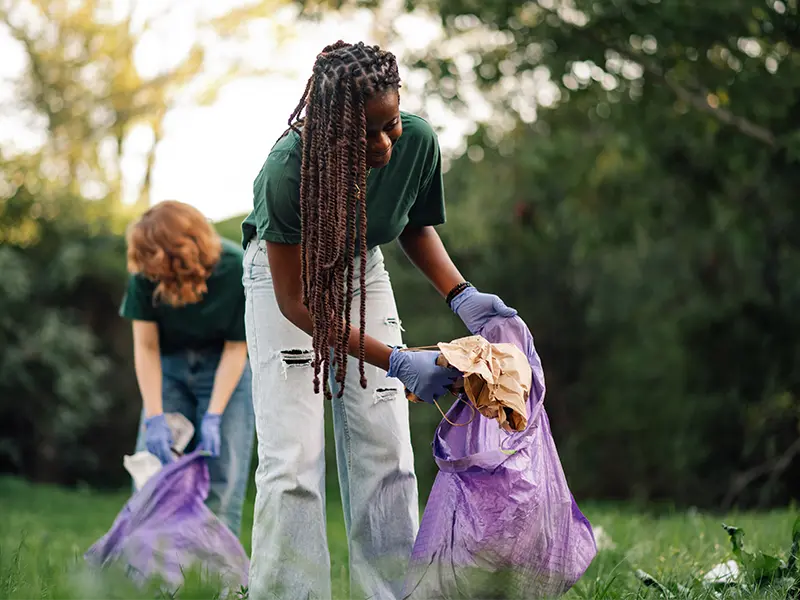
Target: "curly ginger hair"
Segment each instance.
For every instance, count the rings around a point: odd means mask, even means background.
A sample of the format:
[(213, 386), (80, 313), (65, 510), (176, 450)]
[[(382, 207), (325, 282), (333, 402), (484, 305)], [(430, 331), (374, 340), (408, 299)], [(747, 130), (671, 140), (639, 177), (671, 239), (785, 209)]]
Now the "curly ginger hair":
[(147, 210), (127, 231), (127, 269), (132, 274), (139, 274), (156, 283), (153, 300), (175, 307), (180, 307), (200, 301), (207, 290), (207, 280), (219, 260), (221, 252), (221, 242), (220, 237), (202, 213), (190, 205), (176, 201), (164, 201)]

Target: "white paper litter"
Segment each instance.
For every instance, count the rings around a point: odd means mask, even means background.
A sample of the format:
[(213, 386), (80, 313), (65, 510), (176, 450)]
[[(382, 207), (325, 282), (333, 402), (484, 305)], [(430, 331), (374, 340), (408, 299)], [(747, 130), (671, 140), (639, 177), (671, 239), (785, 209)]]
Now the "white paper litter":
[(134, 480), (134, 486), (137, 491), (141, 489), (149, 479), (160, 471), (162, 467), (160, 460), (154, 455), (146, 451), (142, 451), (131, 455), (125, 455), (123, 458), (123, 464), (125, 468)]
[(194, 434), (194, 426), (182, 413), (165, 413), (165, 419), (171, 431), (173, 440), (173, 447), (177, 452), (182, 453), (190, 442)]
[(730, 560), (727, 562), (716, 565), (707, 572), (704, 577), (704, 582), (711, 584), (726, 583), (732, 583), (738, 580), (740, 573), (739, 564), (734, 560)]
[(612, 550), (616, 548), (616, 545), (608, 533), (604, 529), (602, 526), (593, 527), (593, 531), (598, 551), (608, 550)]

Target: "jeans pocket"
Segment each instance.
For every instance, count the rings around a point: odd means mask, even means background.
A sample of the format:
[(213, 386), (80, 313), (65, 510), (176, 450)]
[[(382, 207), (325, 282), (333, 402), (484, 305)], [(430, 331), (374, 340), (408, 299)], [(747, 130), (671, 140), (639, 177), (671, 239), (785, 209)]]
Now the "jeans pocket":
[(272, 279), (267, 257), (266, 249), (254, 239), (250, 241), (244, 258), (244, 265), (243, 284), (246, 291), (249, 286), (270, 283)]

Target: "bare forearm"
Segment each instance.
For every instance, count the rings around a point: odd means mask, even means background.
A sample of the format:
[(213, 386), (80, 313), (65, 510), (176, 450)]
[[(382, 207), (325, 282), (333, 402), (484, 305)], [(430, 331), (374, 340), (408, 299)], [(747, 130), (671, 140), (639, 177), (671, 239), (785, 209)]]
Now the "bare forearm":
[[(301, 267), (301, 246), (267, 242), (267, 255), (275, 289), (275, 293), (281, 313), (293, 324), (311, 336), (313, 332), (312, 320), (302, 300), (302, 285), (300, 277)], [(365, 361), (384, 370), (388, 370), (391, 350), (387, 345), (370, 336), (365, 336)], [(358, 327), (352, 326), (348, 343), (348, 353), (356, 358), (359, 353), (359, 340), (360, 332)], [(333, 338), (329, 340), (332, 347), (336, 345), (337, 340)]]
[(446, 297), (453, 288), (464, 280), (446, 250), (436, 230), (432, 226), (405, 230), (399, 239), (401, 247), (411, 262), (425, 275), (442, 297)]
[[(391, 353), (391, 347), (368, 335), (365, 338), (365, 359), (368, 363), (388, 371), (389, 367), (389, 357)], [(308, 310), (298, 302), (283, 311), (285, 316), (296, 326), (312, 336), (312, 322)], [(359, 353), (359, 341), (360, 329), (355, 326), (351, 326), (348, 351), (351, 356), (357, 357)], [(330, 343), (334, 345), (335, 340), (331, 338)]]
[(162, 394), (162, 373), (159, 349), (150, 347), (134, 347), (134, 356), (135, 370), (145, 412), (146, 418), (163, 413)]
[(246, 365), (247, 357), (247, 348), (245, 342), (226, 342), (224, 347), (216, 371), (208, 411), (213, 414), (223, 414), (232, 394), (239, 382)]

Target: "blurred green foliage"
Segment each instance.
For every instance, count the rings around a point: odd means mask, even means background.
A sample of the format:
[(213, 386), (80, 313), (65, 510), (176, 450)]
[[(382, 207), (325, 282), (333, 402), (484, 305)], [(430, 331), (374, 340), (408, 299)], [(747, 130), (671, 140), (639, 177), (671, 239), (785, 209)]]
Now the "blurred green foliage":
[(508, 1), (422, 0), (406, 5), (439, 13), (449, 38), (418, 59), (431, 74), (429, 89), (454, 106), (469, 107), (469, 87), (477, 87), (494, 108), (493, 118), (471, 136), (469, 153), (456, 161), (448, 175), (450, 222), (445, 231), (449, 247), (458, 249), (465, 272), (518, 307), (535, 334), (550, 383), (548, 403), (562, 455), (576, 494), (703, 503), (770, 503), (800, 496), (800, 366), (798, 352), (800, 277), (797, 150), (800, 119), (800, 24), (797, 1), (727, 0), (711, 3), (640, 0)]
[[(249, 2), (246, 8), (208, 14), (193, 6), (182, 17), (192, 21), (195, 38), (183, 57), (155, 73), (142, 74), (135, 59), (143, 45), (154, 44), (179, 5), (172, 1), (156, 7), (134, 4), (120, 5), (112, 0), (3, 0), (0, 4), (0, 24), (6, 45), (15, 43), (24, 60), (12, 60), (3, 77), (9, 89), (0, 106), (5, 120), (12, 118), (42, 139), (35, 152), (26, 153), (8, 135), (0, 152), (0, 462), (0, 472), (12, 471), (35, 479), (71, 483), (82, 480), (101, 485), (118, 485), (126, 480), (120, 457), (132, 449), (141, 402), (133, 372), (130, 325), (116, 315), (125, 284), (125, 248), (121, 234), (129, 218), (147, 208), (156, 152), (164, 132), (164, 122), (172, 109), (210, 105), (227, 82), (268, 72), (242, 61), (241, 50), (255, 34), (248, 29), (253, 20), (266, 20), (284, 1)], [(122, 164), (129, 155), (132, 136), (150, 136), (142, 178), (123, 189)], [(286, 30), (278, 24), (270, 30), (278, 38), (286, 37)], [(121, 203), (125, 195), (136, 201), (133, 206)]]
[(136, 426), (131, 424), (140, 406), (132, 371), (128, 326), (117, 317), (117, 308), (125, 283), (124, 242), (115, 216), (104, 213), (103, 205), (65, 194), (32, 193), (25, 183), (25, 169), (5, 163), (3, 171), (6, 194), (0, 201), (0, 327), (0, 465), (0, 471), (20, 473), (36, 479), (74, 483), (81, 480), (101, 483), (111, 474), (110, 482), (121, 482), (110, 469), (107, 452), (115, 454), (115, 464), (132, 443)]

